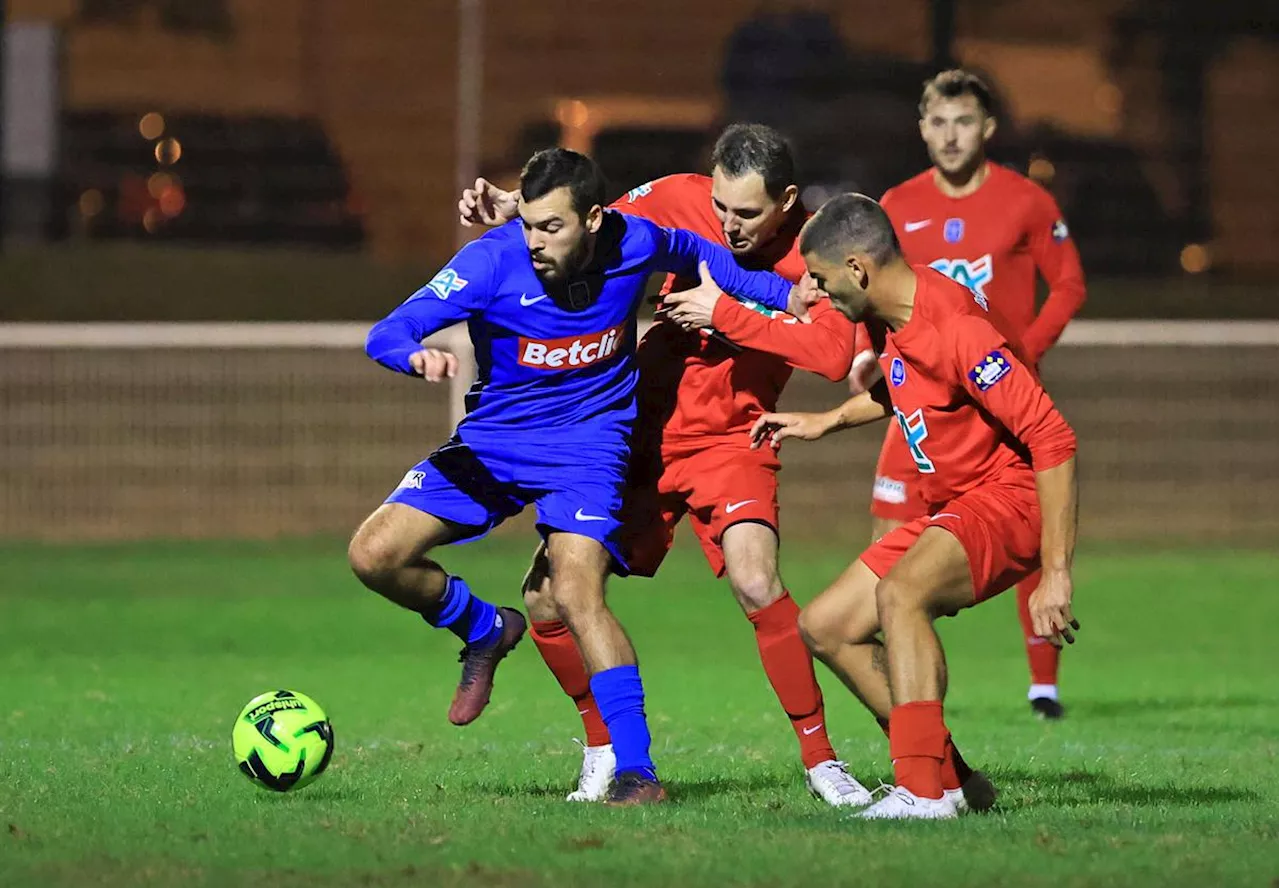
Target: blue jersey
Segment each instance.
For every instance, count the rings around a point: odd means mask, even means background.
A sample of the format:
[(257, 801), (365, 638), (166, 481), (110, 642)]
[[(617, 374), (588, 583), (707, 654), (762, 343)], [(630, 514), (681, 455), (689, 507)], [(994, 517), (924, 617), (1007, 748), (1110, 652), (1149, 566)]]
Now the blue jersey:
[(518, 219), (506, 224), (463, 247), (443, 270), (371, 330), (365, 347), (370, 356), (390, 369), (412, 374), (408, 360), (428, 335), (465, 320), (476, 354), (478, 378), (467, 398), (467, 414), (457, 432), (462, 439), (535, 435), (539, 441), (590, 441), (628, 433), (634, 417), (636, 316), (649, 274), (666, 272), (696, 278), (699, 261), (707, 262), (713, 277), (726, 292), (785, 310), (792, 284), (771, 273), (742, 270), (730, 252), (687, 231), (663, 228), (638, 217), (606, 211), (591, 266), (565, 288), (566, 296), (551, 295), (535, 273)]

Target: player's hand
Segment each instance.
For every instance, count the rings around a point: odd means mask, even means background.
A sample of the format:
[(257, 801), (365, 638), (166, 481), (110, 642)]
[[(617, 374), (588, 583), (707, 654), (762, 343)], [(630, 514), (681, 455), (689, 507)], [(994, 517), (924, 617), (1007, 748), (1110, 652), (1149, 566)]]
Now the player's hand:
[(516, 217), (518, 210), (518, 194), (513, 191), (504, 191), (484, 178), (478, 178), (472, 188), (464, 189), (458, 204), (459, 220), (461, 225), (468, 227), (477, 224), (493, 227), (500, 225)]
[(1079, 630), (1080, 624), (1074, 617), (1071, 610), (1072, 582), (1069, 571), (1064, 570), (1044, 570), (1040, 584), (1030, 597), (1028, 604), (1035, 634), (1058, 647), (1064, 643), (1071, 644), (1075, 641), (1074, 632)]
[(785, 439), (817, 440), (831, 430), (830, 415), (823, 413), (766, 413), (757, 419), (750, 432), (751, 440), (751, 449), (757, 449), (766, 442), (776, 451)]
[(851, 395), (857, 395), (866, 392), (881, 378), (882, 374), (875, 351), (868, 349), (858, 353), (854, 358), (847, 381)]
[(409, 358), (409, 363), (414, 372), (430, 382), (437, 382), (455, 377), (459, 364), (458, 359), (454, 354), (437, 349), (427, 348), (412, 354)]
[(681, 292), (668, 294), (663, 300), (663, 311), (666, 316), (686, 330), (695, 330), (711, 327), (716, 302), (724, 295), (710, 274), (706, 262), (699, 262), (700, 283), (695, 287)]
[(788, 312), (806, 323), (810, 322), (809, 310), (825, 295), (810, 275), (806, 272), (791, 290), (788, 305)]

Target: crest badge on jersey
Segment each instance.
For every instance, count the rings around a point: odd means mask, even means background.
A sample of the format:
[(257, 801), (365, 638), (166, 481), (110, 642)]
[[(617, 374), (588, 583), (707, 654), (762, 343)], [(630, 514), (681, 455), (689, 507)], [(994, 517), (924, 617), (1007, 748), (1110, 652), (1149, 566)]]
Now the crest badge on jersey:
[(974, 367), (969, 372), (969, 378), (979, 391), (985, 392), (995, 385), (1011, 371), (1012, 363), (999, 349), (991, 352)]
[(958, 243), (963, 239), (965, 231), (965, 224), (963, 219), (959, 218), (950, 218), (945, 221), (943, 229), (943, 235), (945, 242), (953, 244)]
[(1069, 235), (1069, 229), (1064, 219), (1058, 219), (1053, 225), (1051, 231), (1052, 238), (1055, 242), (1060, 243), (1066, 240)]
[(906, 376), (904, 362), (899, 358), (895, 356), (892, 360), (890, 370), (890, 381), (893, 386), (899, 386), (903, 384)]
[(652, 191), (652, 183), (645, 183), (629, 191), (627, 197), (629, 203), (633, 203), (640, 198), (649, 195)]
[(441, 271), (426, 285), (440, 300), (447, 300), (451, 294), (465, 288), (469, 282), (459, 277), (452, 268), (446, 268)]

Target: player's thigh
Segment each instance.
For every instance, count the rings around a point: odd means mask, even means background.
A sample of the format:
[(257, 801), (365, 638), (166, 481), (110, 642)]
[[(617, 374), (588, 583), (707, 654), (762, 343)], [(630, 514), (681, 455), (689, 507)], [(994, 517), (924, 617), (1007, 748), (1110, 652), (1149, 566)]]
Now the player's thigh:
[(359, 574), (372, 574), (394, 569), (416, 562), (430, 549), (453, 541), (464, 531), (456, 525), (417, 508), (401, 503), (391, 502), (380, 506), (357, 528), (349, 546), (349, 559), (352, 567)]
[(799, 619), (800, 631), (810, 648), (821, 655), (833, 651), (842, 645), (863, 643), (871, 639), (880, 628), (876, 599), (876, 588), (880, 577), (860, 558), (851, 564), (820, 594), (802, 609)]
[(783, 590), (778, 568), (778, 538), (773, 527), (755, 521), (734, 523), (725, 529), (720, 540), (727, 575), (736, 598), (747, 613), (762, 609), (781, 597)]
[(935, 617), (954, 613), (974, 602), (974, 588), (968, 553), (959, 538), (940, 526), (924, 526), (918, 537), (885, 574), (877, 587), (877, 600), (881, 622), (886, 622), (888, 611), (897, 608), (922, 608)]
[[(692, 525), (710, 565), (718, 577), (729, 574), (737, 590), (762, 581), (761, 570), (767, 571), (770, 581), (777, 578), (776, 560), (779, 513), (777, 497), (777, 456), (770, 450), (752, 451), (744, 447), (719, 446), (710, 448), (688, 460), (689, 504)], [(732, 555), (725, 549), (725, 537), (730, 528), (750, 528), (739, 533), (739, 544)], [(728, 561), (735, 557), (734, 569), (730, 573)], [(765, 533), (774, 538), (766, 541)]]
[(686, 503), (683, 495), (673, 490), (664, 490), (659, 487), (665, 476), (643, 482), (631, 477), (623, 494), (622, 523), (620, 534), (621, 545), (630, 574), (647, 577), (655, 576), (674, 542), (675, 528), (686, 513)]

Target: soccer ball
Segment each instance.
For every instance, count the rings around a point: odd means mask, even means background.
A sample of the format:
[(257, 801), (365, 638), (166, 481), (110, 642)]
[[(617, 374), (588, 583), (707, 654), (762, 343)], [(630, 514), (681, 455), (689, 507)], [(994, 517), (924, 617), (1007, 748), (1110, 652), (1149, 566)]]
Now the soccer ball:
[(270, 791), (285, 792), (306, 786), (324, 772), (330, 762), (334, 748), (333, 730), (323, 709), (311, 698), (293, 691), (277, 690), (261, 694), (248, 703), (237, 718), (232, 732), (233, 750), (240, 770), (254, 783)]

